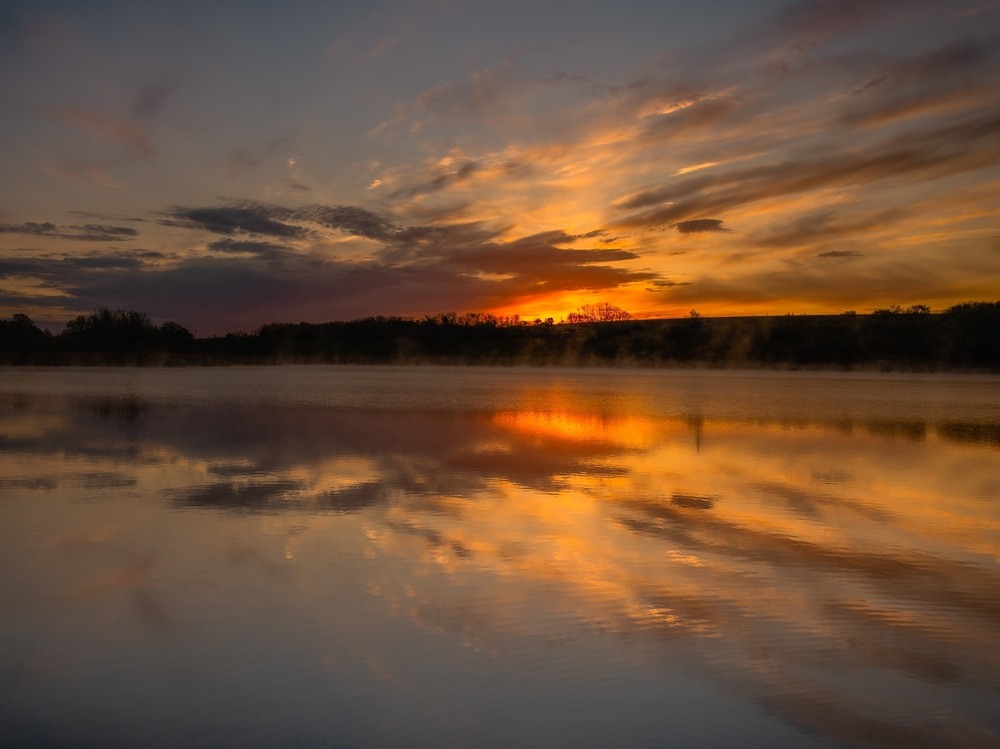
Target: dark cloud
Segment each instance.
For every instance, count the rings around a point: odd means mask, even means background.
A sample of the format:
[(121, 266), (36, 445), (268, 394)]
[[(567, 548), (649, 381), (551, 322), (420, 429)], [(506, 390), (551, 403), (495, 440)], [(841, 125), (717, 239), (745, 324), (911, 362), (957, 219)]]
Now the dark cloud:
[(229, 236), (240, 234), (274, 237), (280, 239), (302, 239), (314, 233), (313, 229), (299, 224), (312, 224), (375, 240), (386, 241), (394, 238), (401, 230), (390, 218), (356, 206), (339, 205), (335, 206), (315, 205), (293, 208), (267, 203), (246, 202), (227, 206), (192, 208), (175, 208), (167, 212), (169, 218), (161, 220), (161, 224), (204, 230)]
[(115, 221), (135, 223), (142, 223), (146, 222), (146, 218), (104, 213), (100, 213), (91, 211), (73, 210), (69, 210), (67, 213), (89, 219), (104, 221)]
[(104, 255), (73, 257), (67, 257), (62, 262), (74, 267), (94, 269), (108, 269), (137, 268), (142, 266), (142, 260), (136, 257), (118, 254), (120, 255)]
[(58, 234), (58, 227), (54, 224), (47, 222), (42, 223), (32, 222), (25, 222), (21, 224), (0, 224), (0, 233), (19, 233), (43, 236), (52, 236)]
[(333, 206), (314, 205), (295, 210), (292, 215), (300, 220), (313, 222), (329, 228), (338, 229), (354, 235), (376, 240), (390, 240), (401, 230), (391, 219), (360, 207), (339, 205)]
[(474, 249), (461, 250), (447, 255), (448, 262), (480, 271), (492, 273), (513, 273), (519, 275), (544, 277), (553, 273), (571, 268), (580, 270), (584, 267), (635, 259), (637, 255), (626, 250), (616, 249), (564, 249), (556, 246), (558, 241), (545, 234), (525, 238), (505, 245), (494, 244)]
[[(160, 222), (166, 225), (224, 235), (206, 244), (212, 255), (184, 257), (138, 252), (74, 256), (49, 254), (9, 258), (0, 262), (0, 274), (31, 277), (64, 294), (57, 304), (86, 310), (102, 306), (142, 309), (156, 318), (172, 318), (204, 334), (250, 329), (269, 322), (288, 320), (324, 321), (355, 318), (371, 314), (422, 315), (446, 310), (473, 311), (512, 305), (527, 295), (578, 290), (606, 291), (630, 283), (657, 281), (658, 273), (620, 265), (640, 258), (635, 252), (601, 245), (586, 248), (582, 243), (604, 237), (604, 230), (572, 234), (556, 230), (507, 241), (499, 240), (509, 228), (478, 223), (404, 226), (388, 215), (351, 205), (310, 205), (298, 207), (248, 202), (224, 206), (172, 208)], [(319, 257), (299, 251), (285, 240), (315, 236), (328, 229), (370, 239), (380, 245), (368, 259)], [(28, 227), (33, 233), (53, 236), (59, 227), (40, 224)], [(93, 234), (97, 225), (86, 225)]]
[(456, 170), (445, 172), (440, 172), (428, 180), (396, 190), (389, 195), (390, 198), (407, 198), (419, 195), (435, 193), (453, 185), (467, 180), (482, 168), (478, 162), (471, 160), (466, 160)]
[(180, 506), (208, 509), (221, 509), (251, 511), (266, 511), (285, 506), (291, 499), (300, 497), (305, 483), (299, 480), (273, 480), (269, 481), (258, 481), (249, 485), (239, 485), (228, 482), (210, 484), (179, 492), (175, 500)]
[(416, 311), (414, 297), (443, 284), (442, 279), (417, 272), (398, 271), (371, 265), (356, 268), (348, 264), (315, 261), (299, 255), (289, 255), (277, 268), (269, 257), (255, 257), (197, 258), (156, 270), (131, 269), (93, 274), (62, 275), (60, 279), (78, 306), (85, 309), (107, 306), (141, 309), (156, 317), (172, 317), (204, 334), (252, 329), (267, 322), (303, 319), (316, 322), (359, 316), (364, 313), (408, 313)]
[(138, 231), (129, 227), (114, 226), (91, 224), (77, 225), (69, 227), (74, 233), (65, 234), (63, 238), (92, 241), (117, 241), (128, 240), (138, 235)]
[(309, 235), (308, 229), (285, 222), (294, 217), (294, 212), (287, 208), (261, 203), (247, 203), (232, 206), (201, 208), (174, 208), (166, 214), (171, 218), (160, 222), (169, 225), (204, 230), (223, 235), (244, 234), (270, 236), (286, 239), (298, 239)]
[(862, 257), (864, 253), (858, 251), (846, 250), (832, 250), (819, 253), (816, 257), (825, 258)]
[(723, 226), (723, 221), (718, 219), (693, 219), (675, 223), (671, 226), (683, 234), (714, 232), (728, 232), (732, 231)]
[(649, 282), (648, 291), (660, 291), (674, 287), (690, 285), (690, 282), (679, 282), (669, 279), (656, 279)]
[[(465, 158), (444, 167), (437, 165), (429, 169), (416, 170), (403, 181), (399, 187), (386, 195), (389, 200), (406, 200), (422, 196), (437, 194), (478, 177), (483, 179), (526, 178), (533, 172), (533, 165), (529, 162), (516, 159), (509, 159), (499, 162), (492, 161), (485, 163), (480, 160)], [(423, 208), (418, 205), (405, 206), (408, 211), (419, 216)], [(434, 206), (431, 211), (441, 210), (438, 206)]]
[(654, 280), (659, 275), (649, 271), (616, 267), (612, 264), (636, 258), (636, 254), (623, 250), (562, 249), (542, 241), (535, 244), (522, 241), (517, 243), (456, 252), (442, 260), (441, 267), (466, 274), (494, 274), (506, 276), (505, 280), (492, 282), (493, 291), (498, 294), (497, 304), (510, 304), (526, 292), (580, 290), (610, 290), (626, 284)]
[(108, 254), (64, 255), (65, 254), (4, 258), (0, 259), (0, 277), (23, 276), (38, 278), (48, 282), (52, 288), (70, 287), (88, 271), (100, 271), (130, 269), (137, 269), (144, 266), (145, 261), (164, 258), (161, 252), (121, 252)]
[(76, 302), (72, 298), (62, 299), (54, 299), (51, 294), (39, 293), (25, 293), (7, 290), (0, 290), (0, 303), (7, 309), (13, 311), (28, 311), (32, 320), (42, 329), (49, 329), (55, 332), (60, 330), (72, 316), (79, 314), (85, 310), (76, 306)]
[(682, 508), (692, 510), (709, 510), (714, 507), (717, 497), (701, 494), (693, 494), (677, 492), (673, 492), (670, 501), (672, 505)]
[[(480, 243), (472, 242), (457, 247), (446, 240), (431, 247), (424, 245), (422, 258), (418, 266), (426, 272), (439, 273), (456, 284), (465, 283), (489, 295), (481, 304), (465, 309), (497, 306), (511, 304), (526, 293), (577, 290), (609, 290), (629, 283), (649, 281), (658, 278), (658, 274), (647, 271), (615, 267), (616, 263), (639, 258), (636, 254), (623, 249), (567, 249), (559, 245), (576, 242), (577, 237), (557, 230), (530, 236), (506, 243), (490, 241)], [(471, 229), (474, 233), (479, 228), (472, 225)]]
[(396, 263), (406, 261), (416, 261), (433, 257), (442, 257), (465, 250), (473, 250), (492, 245), (500, 233), (499, 230), (485, 226), (480, 222), (468, 222), (463, 224), (410, 226), (397, 232), (378, 255), (383, 261)]
[(182, 506), (206, 509), (269, 513), (294, 511), (329, 512), (340, 514), (355, 513), (389, 501), (395, 495), (392, 487), (375, 482), (364, 483), (342, 489), (313, 494), (307, 491), (303, 482), (295, 480), (282, 480), (260, 481), (258, 477), (253, 483), (245, 484), (222, 482), (202, 486), (174, 493), (176, 503)]
[[(76, 257), (61, 256), (17, 258), (0, 261), (0, 274), (34, 277), (67, 295), (57, 303), (85, 310), (105, 306), (142, 309), (156, 318), (175, 319), (203, 335), (251, 329), (268, 322), (292, 320), (319, 322), (378, 314), (419, 315), (448, 310), (481, 310), (514, 303), (526, 294), (579, 290), (609, 290), (628, 283), (657, 281), (657, 273), (617, 266), (639, 257), (623, 249), (563, 247), (581, 240), (563, 232), (549, 232), (506, 243), (497, 242), (488, 231), (475, 224), (462, 227), (415, 227), (392, 234), (393, 242), (377, 258), (363, 262), (315, 258), (271, 242), (225, 238), (209, 243), (209, 249), (225, 255), (188, 258), (161, 266), (149, 264), (141, 254)], [(338, 226), (378, 233), (388, 232), (388, 221), (359, 209), (312, 207), (308, 212)]]
[(138, 235), (137, 231), (129, 227), (114, 226), (97, 224), (73, 225), (62, 227), (50, 222), (24, 222), (19, 224), (0, 224), (0, 233), (18, 233), (57, 239), (103, 242), (131, 240)]
[(331, 274), (306, 258), (295, 259), (278, 267), (268, 258), (232, 256), (223, 258), (201, 257), (153, 269), (134, 269), (75, 277), (67, 281), (67, 287), (78, 307), (86, 309), (108, 306), (143, 310), (155, 318), (175, 319), (202, 335), (252, 329), (266, 322), (286, 319), (297, 314), (302, 305), (316, 304), (322, 283), (334, 281)]
[(240, 253), (254, 255), (259, 257), (274, 258), (281, 256), (292, 250), (290, 247), (271, 243), (246, 240), (242, 241), (226, 238), (209, 243), (207, 248), (215, 252), (230, 253)]

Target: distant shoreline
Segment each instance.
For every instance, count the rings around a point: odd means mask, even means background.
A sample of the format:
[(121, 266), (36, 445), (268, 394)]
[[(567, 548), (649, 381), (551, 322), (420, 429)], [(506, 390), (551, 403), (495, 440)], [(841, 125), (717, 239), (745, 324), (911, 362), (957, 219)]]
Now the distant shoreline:
[(420, 319), (376, 317), (344, 322), (265, 325), (253, 333), (237, 333), (199, 339), (174, 322), (155, 326), (144, 313), (102, 311), (75, 320), (58, 336), (40, 330), (24, 315), (0, 321), (0, 364), (42, 366), (208, 366), (300, 364), (625, 367), (647, 369), (910, 372), (987, 374), (1000, 372), (1000, 302), (968, 302), (935, 314), (922, 307), (882, 310), (871, 314), (811, 315), (643, 320), (600, 322), (499, 324), (495, 317), (442, 315)]
[(505, 369), (575, 370), (698, 373), (816, 374), (891, 375), (978, 377), (1000, 378), (1000, 368), (910, 368), (888, 364), (877, 366), (857, 366), (848, 368), (787, 366), (719, 365), (708, 363), (658, 364), (612, 363), (554, 363), (540, 364), (528, 362), (494, 363), (439, 361), (412, 361), (356, 362), (304, 360), (284, 360), (260, 362), (242, 361), (216, 361), (206, 362), (170, 360), (133, 362), (111, 361), (12, 362), (0, 359), (0, 370), (36, 369), (56, 371), (66, 369), (101, 369), (124, 370), (161, 369), (165, 370), (245, 368), (320, 367), (396, 368)]

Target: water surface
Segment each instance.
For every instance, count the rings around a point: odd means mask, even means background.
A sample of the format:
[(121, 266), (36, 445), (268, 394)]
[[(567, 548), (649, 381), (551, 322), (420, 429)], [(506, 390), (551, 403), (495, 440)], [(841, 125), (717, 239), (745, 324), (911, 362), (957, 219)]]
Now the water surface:
[(0, 744), (52, 746), (792, 746), (996, 746), (1000, 740), (1000, 381), (991, 377), (445, 368), (238, 367), (209, 369), (7, 369), (0, 371), (0, 702)]

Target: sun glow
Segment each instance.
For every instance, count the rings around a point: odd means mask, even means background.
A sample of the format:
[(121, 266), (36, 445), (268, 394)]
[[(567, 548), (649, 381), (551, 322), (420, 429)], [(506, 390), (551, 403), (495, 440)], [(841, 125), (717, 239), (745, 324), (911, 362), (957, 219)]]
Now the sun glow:
[(522, 321), (530, 323), (535, 320), (545, 321), (550, 318), (554, 323), (565, 322), (570, 313), (578, 310), (585, 305), (597, 304), (607, 302), (626, 310), (635, 317), (646, 316), (635, 314), (636, 302), (640, 299), (633, 289), (624, 288), (616, 290), (615, 294), (599, 291), (544, 292), (533, 295), (525, 295), (512, 302), (494, 308), (489, 311), (501, 316), (518, 315)]
[(661, 431), (655, 421), (633, 417), (619, 417), (589, 413), (562, 411), (518, 411), (497, 414), (493, 420), (499, 426), (532, 435), (578, 441), (604, 441), (627, 447), (642, 447), (653, 443)]

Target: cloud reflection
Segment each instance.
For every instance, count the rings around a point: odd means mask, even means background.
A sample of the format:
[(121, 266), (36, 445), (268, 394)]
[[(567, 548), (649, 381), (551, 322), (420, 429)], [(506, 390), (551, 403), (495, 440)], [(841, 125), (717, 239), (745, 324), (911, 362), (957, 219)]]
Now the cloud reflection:
[[(921, 738), (942, 745), (966, 745), (961, 721), (991, 740), (999, 730), (974, 704), (954, 707), (957, 721), (927, 718), (942, 689), (971, 689), (984, 696), (999, 692), (1000, 579), (993, 540), (1000, 526), (990, 501), (995, 491), (996, 425), (987, 421), (917, 420), (910, 413), (878, 420), (750, 412), (740, 416), (712, 411), (670, 413), (555, 385), (521, 391), (518, 404), (445, 409), (341, 406), (155, 400), (132, 394), (109, 398), (4, 400), (0, 445), (5, 494), (124, 492), (186, 512), (293, 520), (300, 529), (288, 539), (283, 563), (298, 566), (301, 539), (331, 518), (355, 517), (369, 529), (365, 547), (372, 561), (369, 591), (390, 613), (498, 658), (520, 636), (538, 637), (558, 647), (595, 631), (620, 637), (651, 653), (664, 646), (682, 667), (736, 689), (782, 719), (839, 742), (878, 746)], [(149, 588), (153, 556), (121, 552), (115, 567), (77, 583), (76, 595), (86, 598), (130, 590), (135, 613), (162, 630), (176, 620)], [(58, 548), (95, 550), (123, 539), (100, 530), (58, 541)]]

